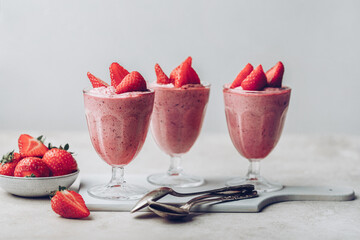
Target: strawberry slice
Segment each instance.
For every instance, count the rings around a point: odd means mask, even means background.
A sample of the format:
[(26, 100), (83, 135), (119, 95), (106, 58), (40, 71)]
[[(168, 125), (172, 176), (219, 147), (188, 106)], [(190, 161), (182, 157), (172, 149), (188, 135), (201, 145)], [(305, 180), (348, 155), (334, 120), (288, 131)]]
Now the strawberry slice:
[(170, 77), (171, 82), (173, 83), (175, 87), (179, 88), (183, 86), (183, 85), (192, 84), (200, 84), (200, 79), (197, 74), (195, 70), (191, 67), (192, 59), (193, 58), (189, 57), (187, 59), (171, 72)]
[(22, 158), (25, 157), (43, 157), (43, 156), (48, 150), (48, 148), (43, 144), (43, 140), (42, 136), (41, 136), (36, 139), (31, 136), (27, 134), (21, 134), (18, 140), (19, 151)]
[(249, 62), (240, 72), (232, 83), (230, 87), (231, 89), (241, 86), (242, 81), (253, 71), (253, 67)]
[(266, 72), (267, 82), (268, 86), (271, 87), (276, 87), (280, 88), (282, 85), (282, 80), (284, 72), (284, 66), (282, 62), (280, 60), (278, 63)]
[(197, 74), (194, 69), (190, 66), (188, 62), (184, 62), (181, 66), (180, 70), (178, 72), (176, 77), (175, 78), (174, 86), (178, 88), (182, 87), (183, 85), (192, 84), (200, 84), (200, 80)]
[(105, 82), (101, 80), (102, 79), (96, 77), (89, 72), (88, 71), (87, 75), (93, 87), (94, 88), (103, 87), (107, 87), (110, 85)]
[(135, 71), (132, 72), (126, 76), (116, 88), (116, 93), (118, 94), (127, 92), (138, 91), (146, 91), (147, 89), (146, 82), (143, 77), (139, 72)]
[(60, 190), (56, 192), (54, 196), (51, 199), (51, 207), (55, 213), (56, 213), (65, 218), (70, 218), (75, 219), (88, 217), (90, 214), (90, 212), (85, 203), (81, 195), (74, 191), (60, 189)]
[(167, 84), (171, 83), (170, 79), (167, 76), (163, 71), (158, 63), (156, 63), (155, 66), (155, 71), (157, 78), (157, 83), (160, 84)]
[(50, 171), (46, 164), (40, 158), (36, 157), (27, 157), (20, 160), (20, 161), (16, 166), (14, 172), (14, 176), (17, 177), (47, 177), (50, 175)]
[(175, 83), (175, 79), (178, 77), (180, 70), (181, 66), (185, 63), (188, 63), (191, 67), (192, 62), (192, 58), (189, 56), (186, 60), (174, 69), (173, 70), (170, 74), (170, 79), (171, 83), (175, 84), (173, 83)]
[(110, 72), (111, 84), (115, 89), (121, 82), (129, 73), (128, 71), (116, 62), (113, 62), (110, 66), (109, 68)]
[(256, 91), (263, 90), (264, 87), (266, 86), (267, 82), (266, 76), (261, 65), (259, 65), (242, 81), (241, 86), (244, 90), (252, 90)]

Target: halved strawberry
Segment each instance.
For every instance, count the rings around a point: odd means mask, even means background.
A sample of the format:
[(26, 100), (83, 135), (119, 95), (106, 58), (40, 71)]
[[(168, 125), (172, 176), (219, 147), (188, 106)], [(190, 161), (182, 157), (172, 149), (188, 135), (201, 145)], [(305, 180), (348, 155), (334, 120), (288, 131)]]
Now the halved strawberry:
[(87, 75), (93, 87), (94, 88), (103, 87), (107, 87), (110, 85), (105, 82), (101, 80), (102, 79), (96, 77), (89, 72), (88, 71)]
[(47, 166), (50, 170), (53, 176), (57, 176), (69, 174), (76, 171), (77, 169), (77, 163), (75, 159), (73, 157), (71, 153), (63, 149), (56, 148), (52, 148), (44, 154), (42, 160)]
[(157, 83), (160, 84), (167, 84), (171, 83), (170, 79), (167, 76), (163, 71), (158, 63), (156, 63), (155, 66), (155, 71), (157, 78)]
[(143, 77), (139, 72), (135, 71), (133, 71), (125, 77), (117, 87), (116, 89), (116, 93), (118, 94), (127, 92), (138, 91), (146, 91), (147, 89), (146, 82)]
[(188, 63), (191, 67), (192, 61), (192, 59), (190, 55), (186, 60), (174, 69), (173, 70), (170, 74), (169, 78), (171, 82), (172, 83), (174, 84), (175, 83), (175, 79), (178, 77), (180, 70), (181, 66), (185, 63)]
[(282, 80), (284, 72), (284, 66), (282, 62), (280, 60), (278, 63), (266, 72), (267, 82), (268, 86), (271, 87), (281, 87), (282, 85)]
[(241, 86), (242, 81), (253, 71), (253, 67), (249, 62), (240, 72), (232, 83), (230, 87), (231, 89)]
[(27, 134), (21, 134), (18, 140), (18, 141), (19, 150), (21, 157), (43, 157), (43, 156), (48, 149), (43, 143), (43, 139), (42, 136), (41, 136), (36, 139), (31, 136)]
[(66, 190), (61, 190), (56, 192), (54, 196), (51, 199), (51, 207), (55, 213), (56, 213), (65, 218), (84, 218), (89, 216), (90, 212), (85, 203), (81, 195), (74, 191)]
[(266, 76), (261, 65), (258, 65), (242, 82), (241, 87), (245, 90), (252, 90), (257, 91), (261, 90), (266, 86), (267, 82)]
[(118, 63), (117, 62), (113, 62), (110, 66), (109, 68), (110, 72), (111, 84), (115, 89), (118, 86), (125, 77), (125, 76), (129, 74), (129, 72)]
[(195, 70), (191, 67), (192, 59), (191, 57), (188, 57), (185, 61), (172, 71), (172, 75), (170, 75), (171, 80), (173, 83), (175, 87), (179, 88), (183, 86), (183, 85), (192, 84), (200, 84), (200, 79), (197, 74)]
[(15, 168), (14, 172), (14, 176), (17, 177), (47, 177), (50, 175), (50, 171), (46, 164), (42, 161), (42, 159), (35, 157), (26, 157), (19, 161)]
[(0, 173), (1, 175), (14, 176), (14, 171), (16, 166), (21, 159), (21, 158), (20, 154), (13, 151), (10, 152), (4, 155), (0, 161), (1, 165), (0, 166)]

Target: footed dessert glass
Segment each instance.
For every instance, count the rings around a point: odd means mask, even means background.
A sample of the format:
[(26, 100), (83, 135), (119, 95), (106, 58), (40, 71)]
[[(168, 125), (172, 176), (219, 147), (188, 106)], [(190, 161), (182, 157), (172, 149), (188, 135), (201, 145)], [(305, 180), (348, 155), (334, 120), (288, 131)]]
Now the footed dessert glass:
[(152, 87), (155, 92), (154, 108), (151, 123), (151, 131), (155, 141), (161, 150), (170, 156), (170, 166), (167, 172), (151, 175), (147, 178), (149, 182), (156, 185), (172, 187), (194, 187), (204, 184), (204, 179), (200, 177), (186, 174), (181, 166), (181, 157), (184, 153), (188, 152), (195, 142), (200, 132), (205, 114), (210, 92), (210, 85), (186, 85), (180, 88), (176, 88), (167, 86), (153, 85)]
[(228, 130), (233, 144), (240, 154), (250, 162), (249, 168), (246, 176), (230, 179), (225, 185), (253, 184), (258, 192), (267, 192), (276, 191), (283, 188), (282, 184), (272, 183), (268, 181), (260, 175), (260, 161), (270, 153), (276, 145), (281, 135), (285, 120), (289, 104), (291, 89), (287, 87), (277, 88), (266, 88), (262, 91), (248, 91), (235, 89), (231, 89), (225, 84), (223, 91), (226, 117)]
[(97, 94), (88, 90), (83, 90), (85, 111), (90, 138), (94, 148), (102, 160), (103, 160), (112, 167), (112, 176), (109, 183), (94, 186), (88, 189), (89, 195), (97, 198), (119, 200), (127, 200), (138, 199), (149, 191), (145, 188), (127, 183), (124, 179), (124, 167), (132, 161), (137, 155), (143, 146), (148, 130), (150, 122), (150, 117), (152, 112), (154, 99), (154, 91), (140, 92), (133, 92), (116, 95)]

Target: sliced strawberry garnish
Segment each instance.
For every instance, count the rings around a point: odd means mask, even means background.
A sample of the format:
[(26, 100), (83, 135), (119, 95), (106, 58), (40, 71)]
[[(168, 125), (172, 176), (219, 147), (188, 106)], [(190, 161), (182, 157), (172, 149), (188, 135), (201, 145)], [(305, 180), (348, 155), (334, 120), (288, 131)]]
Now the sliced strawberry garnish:
[(42, 159), (35, 157), (26, 157), (19, 161), (19, 162), (16, 166), (14, 172), (14, 176), (17, 177), (47, 177), (50, 175), (50, 171), (46, 164), (42, 161)]
[(138, 91), (146, 91), (147, 89), (146, 82), (143, 77), (139, 72), (135, 71), (133, 71), (125, 77), (117, 87), (116, 89), (116, 93), (118, 94), (127, 92)]
[(155, 66), (155, 71), (157, 78), (157, 83), (160, 84), (167, 84), (171, 83), (170, 79), (167, 76), (163, 71), (158, 63), (156, 63)]
[(252, 90), (257, 91), (261, 90), (266, 86), (267, 82), (266, 76), (261, 65), (260, 65), (254, 69), (242, 82), (241, 87), (245, 90)]
[(66, 190), (61, 190), (56, 192), (54, 196), (51, 199), (51, 206), (54, 212), (65, 218), (84, 218), (89, 216), (90, 212), (85, 203), (81, 195), (74, 191)]
[(31, 136), (27, 134), (21, 134), (18, 140), (18, 141), (19, 150), (21, 157), (41, 157), (45, 154), (48, 149), (43, 143), (43, 141), (42, 136), (41, 136), (36, 139)]
[(280, 60), (278, 63), (266, 72), (267, 82), (268, 86), (271, 87), (281, 87), (282, 85), (282, 80), (284, 72), (284, 66), (282, 62)]
[(197, 74), (195, 70), (191, 67), (192, 59), (191, 57), (188, 57), (185, 61), (172, 71), (170, 78), (173, 83), (175, 87), (179, 88), (183, 86), (183, 85), (192, 84), (200, 84), (200, 79)]
[(109, 68), (110, 72), (111, 84), (115, 89), (118, 86), (125, 77), (125, 76), (129, 74), (129, 72), (124, 68), (116, 62), (115, 62), (111, 64)]
[(185, 63), (189, 64), (191, 67), (192, 62), (192, 58), (189, 56), (186, 60), (174, 69), (173, 70), (170, 74), (170, 79), (171, 83), (175, 84), (173, 83), (175, 83), (175, 79), (178, 77), (180, 70), (181, 66)]
[(95, 88), (102, 87), (106, 87), (110, 85), (108, 84), (100, 79), (101, 78), (98, 78), (93, 75), (89, 72), (88, 71), (87, 75), (94, 89)]
[(253, 67), (249, 62), (240, 72), (232, 83), (230, 87), (231, 88), (235, 88), (241, 86), (242, 81), (253, 71)]

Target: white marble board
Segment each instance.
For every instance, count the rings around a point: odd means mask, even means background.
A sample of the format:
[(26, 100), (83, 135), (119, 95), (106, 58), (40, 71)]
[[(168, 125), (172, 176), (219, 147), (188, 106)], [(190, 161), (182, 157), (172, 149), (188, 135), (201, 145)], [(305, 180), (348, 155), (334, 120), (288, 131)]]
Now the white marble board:
[[(203, 205), (192, 208), (192, 211), (203, 212), (259, 212), (265, 207), (274, 203), (286, 201), (346, 201), (355, 199), (355, 194), (353, 188), (349, 187), (335, 186), (286, 186), (281, 190), (276, 192), (259, 194), (259, 197), (255, 198), (210, 205)], [(127, 201), (105, 200), (94, 198), (88, 195), (87, 190), (88, 187), (109, 181), (110, 175), (85, 175), (81, 177), (79, 193), (82, 195), (88, 208), (93, 211), (130, 211), (137, 201)], [(206, 183), (202, 186), (195, 188), (174, 188), (174, 190), (181, 192), (191, 192), (224, 187), (225, 178), (206, 179)], [(147, 187), (150, 191), (158, 187), (150, 184), (146, 181), (146, 176), (134, 175), (130, 175), (126, 177), (127, 182)], [(183, 203), (191, 199), (191, 197), (185, 197), (181, 198), (171, 196), (167, 196), (157, 201), (169, 203)], [(148, 211), (147, 208), (140, 211)]]

